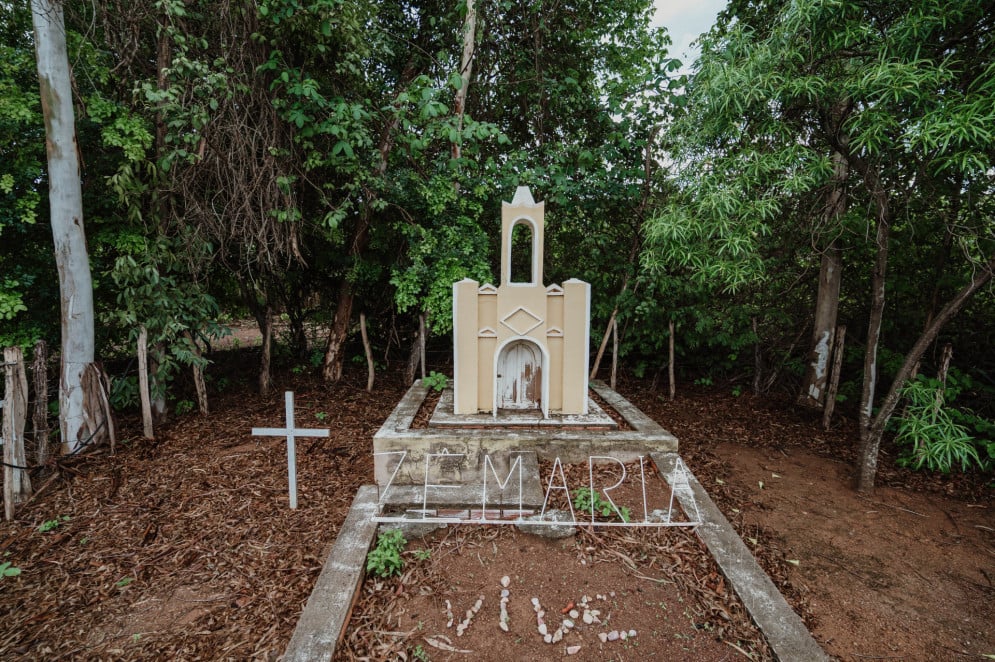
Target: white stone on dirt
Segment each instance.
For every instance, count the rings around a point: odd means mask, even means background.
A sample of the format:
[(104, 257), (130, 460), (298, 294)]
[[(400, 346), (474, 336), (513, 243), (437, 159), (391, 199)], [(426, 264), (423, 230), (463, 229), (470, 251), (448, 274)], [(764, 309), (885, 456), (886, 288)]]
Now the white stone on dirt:
[(541, 622), (538, 626), (538, 632), (542, 635), (544, 636), (548, 634), (548, 629), (546, 624)]
[(545, 643), (550, 644), (552, 643), (552, 635), (548, 634), (544, 635), (543, 639)]
[(501, 594), (502, 599), (508, 598), (511, 592), (507, 589), (502, 589)]
[(509, 627), (506, 622), (502, 620), (499, 624), (500, 629), (506, 632), (510, 631), (509, 630)]
[(635, 638), (637, 635), (637, 631), (634, 629), (629, 629), (628, 634), (629, 638)]
[(628, 638), (628, 634), (626, 630), (625, 632), (624, 630), (620, 632), (620, 639), (624, 641), (625, 640)]
[(534, 611), (538, 612), (540, 609), (540, 603), (538, 598), (534, 597), (531, 600), (532, 606), (533, 604)]
[(574, 655), (578, 653), (580, 651), (581, 647), (580, 645), (575, 645), (571, 646), (568, 646), (566, 649), (567, 654), (570, 655)]
[(608, 641), (615, 641), (619, 639), (620, 637), (619, 633), (617, 630), (613, 630), (607, 634), (607, 637)]
[(558, 628), (552, 635), (552, 643), (557, 643), (562, 640), (563, 636), (563, 630)]
[(573, 619), (574, 619), (578, 618), (580, 614), (579, 613), (576, 609), (571, 609), (568, 615)]
[(510, 577), (506, 575), (501, 578), (500, 582), (502, 587), (507, 588), (509, 587), (511, 582)]
[(591, 624), (594, 622), (594, 618), (591, 612), (585, 609), (582, 619), (585, 624)]
[(566, 629), (572, 629), (575, 625), (574, 621), (571, 619), (564, 619), (562, 622), (562, 626)]
[(602, 643), (606, 643), (607, 641), (607, 633), (602, 632), (597, 634), (599, 639)]

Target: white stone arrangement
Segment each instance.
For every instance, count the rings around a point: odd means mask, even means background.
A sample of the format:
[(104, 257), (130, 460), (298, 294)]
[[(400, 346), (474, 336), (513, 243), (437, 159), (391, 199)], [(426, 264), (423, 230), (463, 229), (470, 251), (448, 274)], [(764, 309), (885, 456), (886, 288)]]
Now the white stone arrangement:
[[(594, 600), (585, 594), (578, 603), (571, 602), (561, 611), (562, 617), (559, 625), (554, 630), (546, 620), (547, 613), (537, 596), (530, 599), (536, 617), (536, 629), (546, 644), (555, 644), (561, 642), (566, 634), (578, 626), (578, 622), (588, 626), (605, 624), (601, 618), (601, 610), (594, 607), (595, 600), (605, 602), (616, 596), (613, 590), (607, 595), (596, 594)], [(502, 631), (510, 632), (510, 619), (507, 608), (510, 597), (511, 578), (506, 575), (501, 578), (500, 607), (499, 626)], [(614, 629), (610, 631), (597, 633), (599, 640), (603, 643), (628, 640), (637, 637), (637, 631), (633, 629), (625, 630)], [(466, 611), (465, 617), (457, 626), (457, 636), (461, 637), (471, 625), (473, 619), (482, 608), (484, 599), (482, 594), (472, 607)], [(447, 628), (452, 627), (455, 621), (450, 600), (445, 600)], [(581, 645), (571, 645), (566, 648), (567, 655), (574, 655), (581, 650)]]

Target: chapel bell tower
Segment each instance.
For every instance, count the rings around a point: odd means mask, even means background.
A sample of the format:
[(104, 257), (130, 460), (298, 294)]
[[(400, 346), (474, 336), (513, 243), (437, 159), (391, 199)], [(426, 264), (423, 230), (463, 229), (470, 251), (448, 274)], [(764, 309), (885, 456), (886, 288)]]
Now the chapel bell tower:
[[(587, 414), (590, 305), (590, 285), (574, 278), (561, 285), (543, 285), (544, 203), (535, 202), (528, 187), (518, 187), (512, 201), (502, 203), (501, 278), (499, 287), (466, 279), (453, 284), (454, 354), (454, 414), (492, 413), (496, 417), (500, 410), (540, 410), (544, 418), (554, 415)], [(528, 256), (513, 255), (513, 250), (521, 250), (528, 245)], [(515, 235), (525, 233), (529, 241), (514, 242)]]

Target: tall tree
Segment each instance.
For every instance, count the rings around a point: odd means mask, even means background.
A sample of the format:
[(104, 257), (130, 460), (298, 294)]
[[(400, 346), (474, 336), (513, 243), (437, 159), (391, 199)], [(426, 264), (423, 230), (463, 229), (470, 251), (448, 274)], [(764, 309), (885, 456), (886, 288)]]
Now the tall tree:
[[(671, 246), (657, 245), (677, 261), (736, 286), (763, 275), (760, 246), (784, 230), (779, 224), (793, 217), (784, 213), (834, 185), (841, 173), (829, 155), (839, 154), (854, 184), (849, 188), (854, 210), (868, 210), (868, 215), (838, 214), (829, 234), (866, 237), (864, 248), (872, 257), (866, 278), (870, 283), (860, 415), (861, 440), (856, 478), (860, 491), (872, 490), (882, 435), (912, 368), (949, 319), (992, 277), (995, 227), (987, 201), (995, 194), (991, 173), (995, 158), (995, 77), (993, 17), (975, 3), (962, 0), (919, 0), (901, 8), (886, 2), (800, 0), (789, 4), (769, 3), (777, 17), (763, 34), (741, 24), (714, 33), (704, 44), (702, 61), (689, 89), (689, 114), (679, 127), (683, 149), (675, 156), (697, 180), (686, 191), (686, 204), (673, 206), (652, 225), (655, 238), (676, 240)], [(905, 257), (917, 244), (916, 227), (950, 215), (949, 192), (953, 181), (976, 202), (971, 210), (961, 209), (947, 230), (958, 238), (964, 259), (957, 269), (960, 282), (925, 330), (904, 328), (901, 336), (913, 339), (897, 372), (882, 376), (879, 353), (886, 327), (886, 295), (894, 251)], [(891, 381), (884, 399), (877, 398), (882, 377)], [(900, 231), (905, 241), (893, 241)]]
[(62, 333), (60, 391), (60, 426), (64, 448), (72, 452), (84, 441), (81, 437), (87, 415), (82, 377), (85, 367), (94, 360), (94, 315), (92, 282), (83, 221), (82, 196), (70, 70), (66, 46), (66, 36), (62, 4), (60, 0), (31, 0), (41, 101), (46, 130), (51, 223), (60, 284)]

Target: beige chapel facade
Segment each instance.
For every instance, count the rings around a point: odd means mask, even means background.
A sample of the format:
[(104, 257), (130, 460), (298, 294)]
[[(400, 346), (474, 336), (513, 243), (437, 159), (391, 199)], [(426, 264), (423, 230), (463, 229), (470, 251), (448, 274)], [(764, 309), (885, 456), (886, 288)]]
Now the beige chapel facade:
[[(502, 202), (501, 279), (498, 286), (465, 279), (453, 284), (454, 354), (454, 414), (493, 413), (496, 417), (499, 410), (540, 410), (545, 419), (552, 414), (587, 414), (590, 312), (590, 284), (572, 278), (559, 285), (544, 286), (543, 278), (544, 202), (536, 203), (527, 187), (518, 187), (512, 202)], [(516, 226), (522, 226), (531, 236), (531, 268), (528, 274), (515, 274), (522, 282), (512, 282), (512, 240)]]

